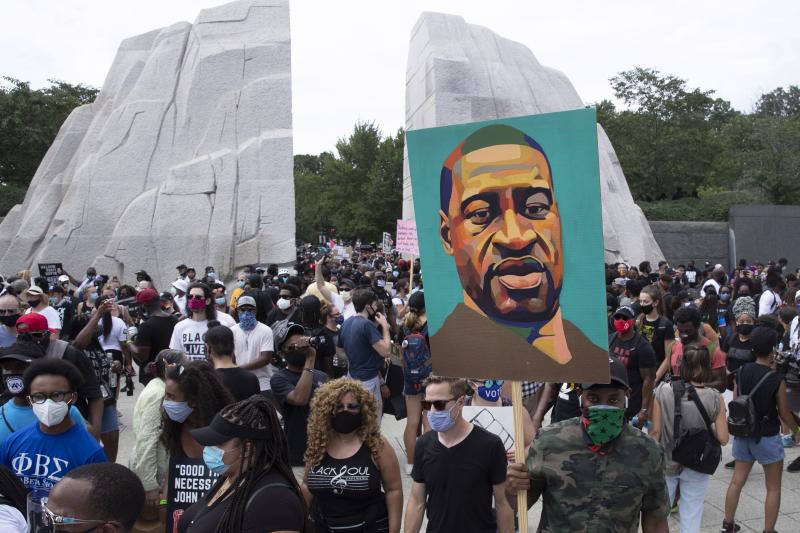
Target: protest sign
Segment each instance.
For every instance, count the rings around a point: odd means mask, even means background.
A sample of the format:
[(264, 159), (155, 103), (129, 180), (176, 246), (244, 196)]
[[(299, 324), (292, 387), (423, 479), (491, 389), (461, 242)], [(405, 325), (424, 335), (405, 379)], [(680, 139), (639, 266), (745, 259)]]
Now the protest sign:
[(505, 406), (491, 407), (470, 405), (463, 407), (463, 417), (468, 421), (482, 428), (499, 437), (505, 448), (506, 452), (513, 451), (516, 439), (516, 435), (514, 425), (514, 408), (511, 406)]
[[(607, 331), (604, 277), (604, 256), (595, 110), (579, 110), (409, 131), (407, 141), (419, 249), (425, 272), (426, 307), (434, 372), (441, 375), (516, 380), (608, 382)], [(402, 251), (408, 234), (398, 223), (397, 248)]]
[(52, 287), (58, 284), (58, 277), (63, 275), (63, 270), (62, 263), (38, 263), (39, 276), (47, 278), (48, 284)]
[(413, 220), (397, 220), (397, 231), (396, 248), (399, 252), (419, 256), (419, 250), (417, 236), (416, 222)]
[(390, 253), (392, 249), (392, 243), (391, 234), (387, 232), (383, 232), (382, 244), (383, 252), (386, 254)]
[(200, 499), (215, 483), (218, 476), (210, 471), (202, 459), (182, 458), (171, 458), (169, 464), (169, 471), (167, 501), (167, 525), (166, 532), (171, 533), (177, 533), (178, 522), (183, 512)]

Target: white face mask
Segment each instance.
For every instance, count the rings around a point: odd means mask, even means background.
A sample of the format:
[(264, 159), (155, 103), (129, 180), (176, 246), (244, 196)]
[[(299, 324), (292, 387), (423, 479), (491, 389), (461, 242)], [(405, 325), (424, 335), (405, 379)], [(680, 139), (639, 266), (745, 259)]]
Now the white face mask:
[(350, 290), (346, 290), (348, 291), (340, 291), (340, 294), (342, 298), (345, 303), (349, 303), (350, 302), (352, 298), (352, 294)]
[(33, 411), (38, 420), (47, 427), (52, 427), (61, 423), (65, 418), (69, 410), (69, 404), (64, 401), (56, 402), (49, 398), (42, 404), (34, 403), (32, 406)]
[(291, 306), (291, 300), (282, 298), (280, 298), (277, 303), (277, 305), (279, 309), (284, 311), (290, 308)]

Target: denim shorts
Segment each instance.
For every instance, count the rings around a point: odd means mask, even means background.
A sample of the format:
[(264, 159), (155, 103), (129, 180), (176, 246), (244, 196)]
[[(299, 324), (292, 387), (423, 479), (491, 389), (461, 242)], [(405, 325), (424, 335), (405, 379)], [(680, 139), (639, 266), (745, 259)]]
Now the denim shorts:
[(101, 434), (111, 432), (119, 429), (119, 425), (117, 409), (117, 404), (112, 404), (110, 405), (104, 405), (101, 427)]
[(735, 460), (747, 462), (757, 462), (762, 465), (765, 465), (784, 460), (784, 449), (782, 443), (780, 433), (772, 436), (761, 437), (760, 440), (750, 437), (734, 437), (732, 453)]

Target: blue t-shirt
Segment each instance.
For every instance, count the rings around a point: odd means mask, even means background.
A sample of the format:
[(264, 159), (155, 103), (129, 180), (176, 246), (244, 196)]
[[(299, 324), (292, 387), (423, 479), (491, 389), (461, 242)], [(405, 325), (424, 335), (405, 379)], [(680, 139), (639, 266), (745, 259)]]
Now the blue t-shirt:
[[(8, 436), (15, 432), (25, 429), (32, 425), (38, 421), (30, 405), (20, 406), (14, 404), (13, 399), (0, 406), (0, 445), (4, 442)], [(78, 425), (85, 427), (85, 422), (79, 410), (74, 406), (70, 406), (69, 415), (72, 420)]]
[(49, 494), (50, 489), (68, 472), (80, 466), (93, 463), (106, 462), (107, 458), (101, 446), (83, 426), (75, 425), (63, 433), (56, 435), (44, 434), (36, 423), (28, 428), (14, 433), (0, 446), (0, 462), (12, 471), (29, 490)]
[(362, 381), (366, 381), (377, 377), (380, 370), (385, 364), (384, 358), (371, 346), (383, 338), (375, 324), (361, 315), (356, 315), (347, 319), (342, 326), (337, 344), (345, 350), (348, 360), (348, 372), (351, 377)]
[(13, 345), (16, 341), (16, 334), (10, 333), (6, 327), (0, 325), (0, 348), (4, 348)]

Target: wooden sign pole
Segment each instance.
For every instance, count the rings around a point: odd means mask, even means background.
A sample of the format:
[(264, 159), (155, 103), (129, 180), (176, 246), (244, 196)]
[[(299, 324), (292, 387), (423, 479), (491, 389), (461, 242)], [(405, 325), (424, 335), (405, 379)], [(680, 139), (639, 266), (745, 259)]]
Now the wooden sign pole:
[[(515, 437), (515, 458), (517, 463), (525, 464), (526, 460), (526, 453), (524, 439), (524, 435), (523, 416), (529, 416), (529, 415), (523, 404), (522, 389), (522, 381), (512, 381), (512, 402), (514, 417)], [(520, 491), (517, 495), (517, 504), (518, 532), (523, 533), (528, 533), (528, 516), (527, 491)]]

